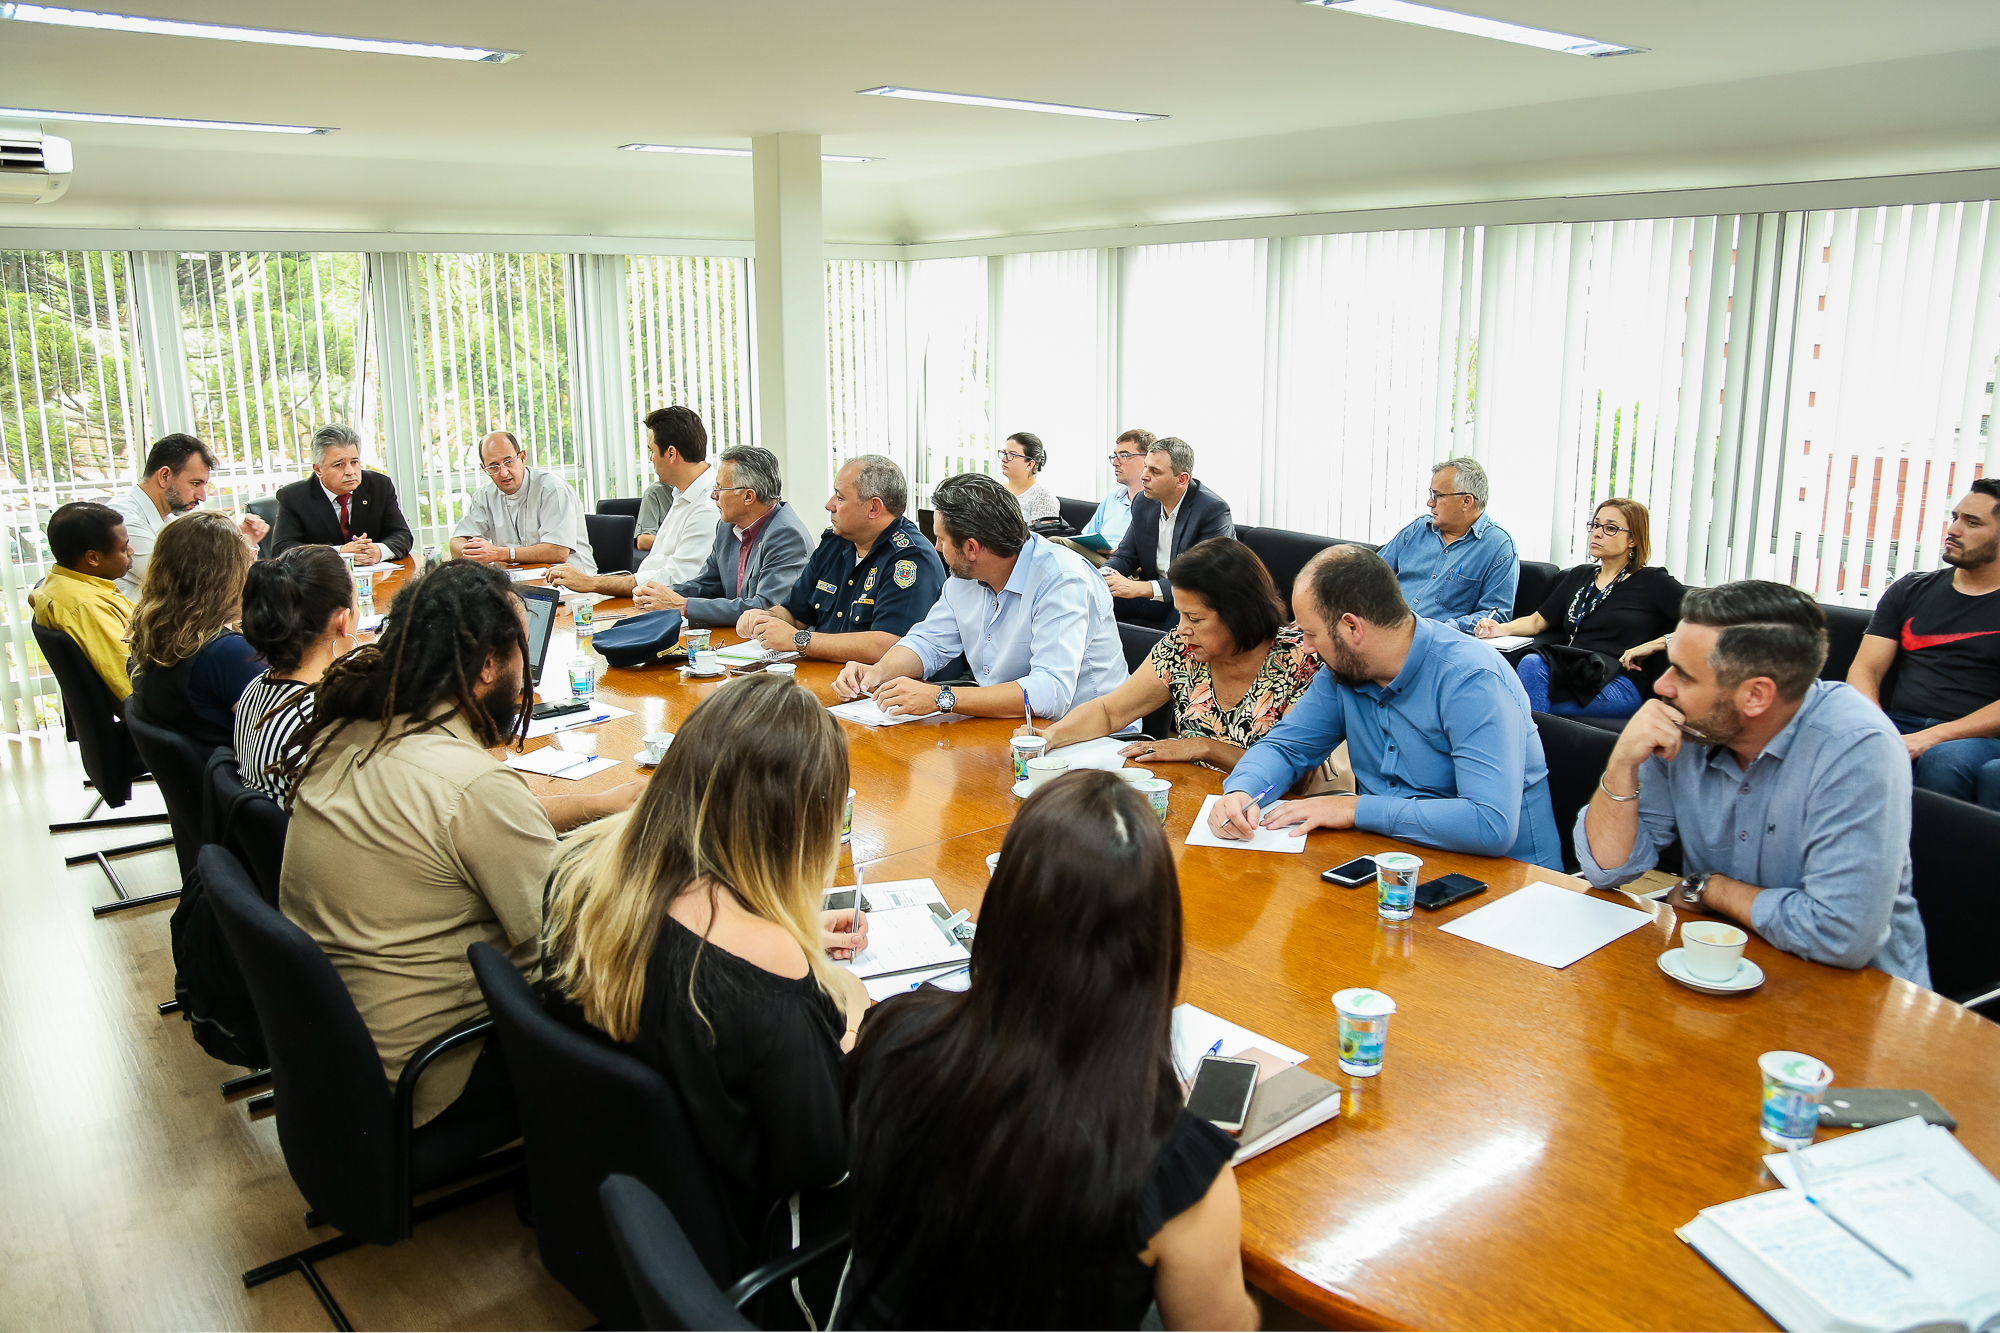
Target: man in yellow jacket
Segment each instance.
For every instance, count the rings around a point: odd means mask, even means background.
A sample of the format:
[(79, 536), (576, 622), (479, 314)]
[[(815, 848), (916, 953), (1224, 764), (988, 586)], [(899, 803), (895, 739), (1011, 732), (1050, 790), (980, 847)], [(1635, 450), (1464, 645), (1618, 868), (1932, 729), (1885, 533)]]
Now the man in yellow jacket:
[(131, 694), (126, 637), (133, 608), (114, 584), (132, 565), (132, 554), (122, 514), (108, 506), (92, 502), (72, 502), (54, 511), (46, 533), (56, 564), (29, 597), (36, 624), (68, 634), (84, 652), (120, 705)]

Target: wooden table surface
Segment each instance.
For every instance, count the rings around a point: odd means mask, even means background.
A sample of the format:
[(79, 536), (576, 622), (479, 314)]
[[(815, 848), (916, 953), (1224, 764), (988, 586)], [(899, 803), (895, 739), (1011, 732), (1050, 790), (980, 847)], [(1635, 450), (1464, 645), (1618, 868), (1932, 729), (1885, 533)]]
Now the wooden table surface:
[[(1241, 1166), (1244, 1262), (1252, 1281), (1331, 1327), (1771, 1329), (1771, 1321), (1672, 1232), (1703, 1208), (1771, 1187), (1758, 1130), (1759, 1053), (1794, 1048), (1827, 1061), (1838, 1085), (1925, 1089), (1960, 1118), (1959, 1139), (1989, 1167), (2000, 1166), (2000, 1027), (1930, 992), (1872, 969), (1850, 972), (1800, 961), (1753, 938), (1747, 952), (1769, 979), (1750, 995), (1711, 998), (1669, 982), (1655, 961), (1674, 942), (1675, 909), (1615, 892), (1597, 895), (1652, 912), (1654, 922), (1559, 971), (1439, 931), (1439, 927), (1537, 879), (1583, 884), (1522, 863), (1409, 847), (1370, 833), (1313, 832), (1302, 855), (1186, 847), (1183, 839), (1205, 796), (1220, 791), (1222, 776), (1188, 764), (1153, 767), (1174, 784), (1167, 829), (1179, 869), (1187, 934), (1181, 998), (1309, 1054), (1309, 1069), (1342, 1087), (1342, 1116)], [(874, 881), (931, 876), (950, 903), (977, 911), (986, 880), (984, 856), (999, 849), (1013, 811), (1005, 720), (964, 719), (870, 729), (846, 723), (856, 797), (853, 848)], [(1488, 893), (1400, 924), (1378, 920), (1371, 886), (1349, 891), (1321, 882), (1318, 872), (1361, 853), (1402, 848), (1424, 857), (1426, 875), (1460, 870), (1490, 884)], [(609, 671), (598, 696), (638, 714), (600, 726), (603, 755), (631, 756), (646, 731), (670, 729), (719, 684), (687, 681), (666, 668)], [(1381, 1075), (1363, 1079), (1340, 1073), (1331, 993), (1351, 985), (1379, 988), (1397, 1001)], [(624, 766), (580, 783), (529, 777), (538, 790), (588, 790), (634, 777)], [(833, 665), (802, 662), (798, 682), (831, 704)], [(549, 655), (551, 681), (574, 650), (564, 615)]]

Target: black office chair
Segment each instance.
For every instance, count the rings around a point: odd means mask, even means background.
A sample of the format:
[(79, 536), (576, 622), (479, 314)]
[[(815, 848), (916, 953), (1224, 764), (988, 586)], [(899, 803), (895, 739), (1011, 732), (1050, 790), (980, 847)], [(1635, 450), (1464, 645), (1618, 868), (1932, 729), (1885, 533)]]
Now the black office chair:
[[(1520, 564), (1519, 578), (1515, 600), (1511, 613), (1514, 618), (1523, 617), (1539, 609), (1561, 580), (1563, 570), (1552, 563), (1522, 560)], [(1506, 608), (1482, 608), (1496, 610)]]
[(1058, 496), (1060, 517), (1072, 532), (1081, 533), (1095, 515), (1098, 502)]
[(192, 868), (199, 849), (208, 838), (206, 767), (215, 747), (203, 745), (162, 726), (146, 715), (136, 694), (127, 701), (126, 720), (139, 755), (153, 775), (166, 804), (183, 879)]
[(1579, 864), (1573, 842), (1573, 830), (1578, 813), (1587, 805), (1603, 775), (1618, 735), (1569, 718), (1538, 712), (1532, 715), (1540, 734), (1548, 768), (1550, 792), (1565, 868), (1573, 873)]
[(257, 554), (260, 559), (272, 558), (272, 549), (280, 506), (276, 497), (267, 497), (249, 501), (245, 506), (248, 511), (263, 520), (267, 526), (267, 531), (258, 543)]
[(1237, 525), (1236, 538), (1251, 549), (1265, 565), (1273, 580), (1288, 617), (1292, 616), (1291, 594), (1298, 575), (1311, 558), (1329, 546), (1340, 544), (1337, 539), (1273, 528)]
[(741, 1313), (742, 1307), (773, 1285), (787, 1281), (848, 1245), (846, 1233), (809, 1245), (742, 1278), (724, 1292), (694, 1250), (673, 1211), (645, 1184), (629, 1175), (613, 1174), (604, 1180), (597, 1191), (613, 1245), (639, 1310), (641, 1322), (617, 1326), (661, 1330), (749, 1330), (758, 1327)]
[(663, 1076), (643, 1062), (550, 1018), (520, 972), (492, 947), (476, 942), (468, 953), (504, 1052), (520, 1110), (533, 1215), (543, 1266), (608, 1328), (633, 1328), (639, 1316), (597, 1198), (598, 1185), (614, 1172), (637, 1177), (672, 1200), (675, 1213), (688, 1219), (699, 1242), (696, 1267), (710, 1286), (733, 1279), (748, 1263), (718, 1198), (677, 1094)]
[[(1128, 671), (1136, 671), (1164, 636), (1163, 631), (1119, 621), (1117, 626)], [(1164, 739), (1176, 735), (1173, 705), (1169, 703), (1144, 718), (1141, 723), (1143, 736), (1154, 739)]]
[[(91, 818), (101, 807), (121, 808), (129, 801), (133, 784), (149, 776), (108, 687), (73, 639), (64, 631), (32, 624), (36, 642), (57, 681), (69, 735), (78, 742), (87, 783), (97, 793), (83, 820), (49, 823), (50, 834), (170, 822), (167, 814), (114, 816), (100, 821)], [(171, 898), (175, 892), (132, 898), (108, 858), (171, 847), (172, 838), (143, 841), (64, 858), (67, 866), (96, 862), (117, 895), (114, 901), (93, 907), (94, 916)]]
[(636, 518), (614, 514), (597, 513), (584, 515), (587, 536), (598, 571), (602, 573), (633, 572), (637, 570)]
[(1932, 986), (1936, 991), (1987, 1016), (2000, 1019), (2000, 894), (1994, 887), (1992, 854), (2000, 844), (2000, 813), (1928, 790), (1914, 790), (1911, 836), (1913, 889), (1925, 926)]
[(626, 498), (609, 498), (598, 501), (594, 511), (600, 514), (625, 515), (637, 519), (642, 508), (642, 497), (628, 497)]
[[(427, 1042), (410, 1058), (393, 1090), (386, 1082), (376, 1046), (349, 993), (321, 948), (297, 926), (264, 902), (243, 866), (225, 848), (210, 845), (198, 857), (200, 875), (256, 1007), (271, 1060), (279, 1140), (289, 1172), (310, 1206), (306, 1226), (332, 1225), (343, 1234), (242, 1274), (246, 1289), (295, 1271), (303, 1275), (338, 1329), (351, 1327), (313, 1265), (364, 1244), (392, 1244), (411, 1235), (415, 1225), (465, 1203), (509, 1189), (518, 1177), (518, 1150), (496, 1151), (519, 1135), (512, 1110), (467, 1120), (450, 1116), (415, 1129), (410, 1122), (419, 1077), (437, 1058), (490, 1032), (488, 1019), (472, 1021)], [(496, 1175), (415, 1207), (414, 1195), (494, 1171)]]
[(279, 883), (289, 816), (281, 805), (243, 781), (235, 752), (219, 748), (211, 757), (207, 766), (208, 814), (212, 840), (230, 850), (248, 870), (267, 904), (279, 907)]
[[(1828, 653), (1820, 675), (1821, 680), (1844, 681), (1872, 617), (1871, 609), (1821, 604), (1821, 608), (1827, 617)], [(1888, 698), (1888, 681), (1885, 677), (1880, 697)]]

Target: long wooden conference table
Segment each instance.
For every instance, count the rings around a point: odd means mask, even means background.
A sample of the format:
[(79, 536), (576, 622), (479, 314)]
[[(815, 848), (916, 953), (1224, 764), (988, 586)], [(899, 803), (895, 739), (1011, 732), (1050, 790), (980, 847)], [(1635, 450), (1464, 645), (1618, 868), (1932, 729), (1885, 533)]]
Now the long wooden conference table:
[[(1342, 1088), (1340, 1117), (1240, 1166), (1245, 1270), (1253, 1283), (1329, 1327), (1767, 1329), (1776, 1325), (1673, 1232), (1703, 1208), (1775, 1186), (1760, 1163), (1758, 1055), (1774, 1049), (1802, 1050), (1828, 1062), (1840, 1087), (1924, 1088), (1961, 1119), (1957, 1137), (1990, 1168), (2000, 1167), (2000, 1027), (1935, 994), (1872, 969), (1851, 972), (1805, 962), (1752, 938), (1747, 954), (1769, 978), (1757, 991), (1724, 999), (1681, 988), (1655, 966), (1675, 940), (1675, 909), (1619, 892), (1602, 896), (1650, 912), (1654, 921), (1560, 971), (1440, 931), (1439, 927), (1537, 879), (1585, 885), (1520, 862), (1415, 848), (1430, 875), (1460, 870), (1490, 884), (1488, 893), (1400, 924), (1378, 920), (1371, 886), (1349, 891), (1320, 881), (1320, 871), (1357, 855), (1404, 846), (1373, 833), (1314, 831), (1303, 855), (1187, 847), (1183, 840), (1205, 797), (1221, 790), (1222, 775), (1189, 764), (1150, 765), (1174, 784), (1167, 826), (1183, 891), (1186, 947), (1181, 998), (1308, 1054), (1308, 1068)], [(965, 718), (872, 729), (846, 723), (855, 800), (851, 853), (872, 882), (931, 877), (953, 908), (980, 909), (987, 855), (1000, 849), (1015, 809), (1007, 738), (1019, 721)], [(596, 697), (635, 713), (602, 725), (599, 753), (628, 762), (580, 782), (528, 776), (538, 792), (593, 790), (640, 776), (630, 762), (646, 732), (675, 729), (722, 682), (688, 679), (667, 667), (607, 672)], [(1379, 988), (1396, 1001), (1383, 1072), (1361, 1079), (1340, 1072), (1331, 993), (1351, 985)], [(566, 613), (547, 657), (552, 695), (574, 650)], [(834, 664), (800, 663), (797, 682), (831, 705)], [(629, 602), (600, 602), (598, 616), (630, 613)]]

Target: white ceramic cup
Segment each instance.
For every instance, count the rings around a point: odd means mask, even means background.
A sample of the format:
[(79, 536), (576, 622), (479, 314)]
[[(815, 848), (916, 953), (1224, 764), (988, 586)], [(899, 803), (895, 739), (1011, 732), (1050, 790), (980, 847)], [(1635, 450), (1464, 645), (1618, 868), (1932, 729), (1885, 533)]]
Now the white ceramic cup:
[(1059, 777), (1069, 769), (1069, 762), (1065, 759), (1060, 759), (1043, 756), (1028, 760), (1025, 766), (1029, 790), (1033, 791), (1051, 779)]
[(656, 765), (661, 762), (666, 751), (674, 739), (674, 734), (670, 732), (648, 733), (642, 738), (646, 757), (649, 763)]
[(1121, 780), (1134, 785), (1148, 781), (1153, 779), (1154, 775), (1151, 770), (1127, 766), (1115, 770), (1116, 774)]
[(1683, 964), (1690, 976), (1704, 981), (1727, 982), (1735, 978), (1748, 938), (1747, 933), (1736, 926), (1714, 921), (1690, 921), (1681, 927)]
[(711, 650), (707, 650), (693, 654), (690, 660), (691, 665), (696, 672), (703, 674), (713, 674), (722, 670), (718, 652)]

